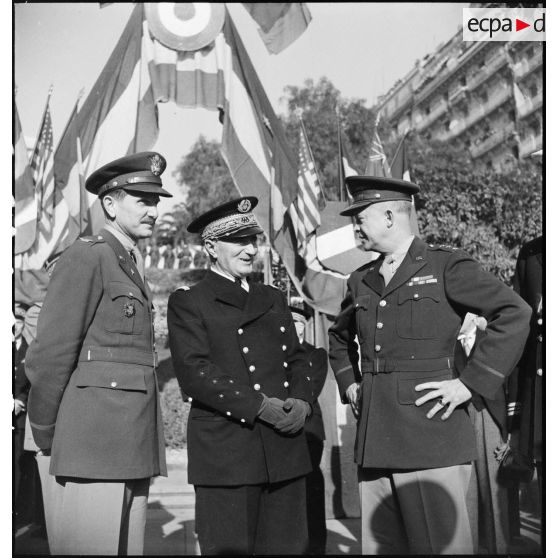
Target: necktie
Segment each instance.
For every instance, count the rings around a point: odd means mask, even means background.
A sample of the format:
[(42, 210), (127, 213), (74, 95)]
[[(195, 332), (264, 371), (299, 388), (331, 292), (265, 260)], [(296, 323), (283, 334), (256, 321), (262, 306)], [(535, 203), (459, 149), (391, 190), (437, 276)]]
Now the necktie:
[(143, 259), (138, 249), (132, 248), (129, 252), (131, 258), (136, 265), (142, 279), (143, 281), (144, 277), (144, 272)]
[(385, 287), (386, 287), (395, 273), (395, 258), (392, 254), (388, 256), (386, 256), (383, 262), (379, 271), (380, 275), (384, 278)]

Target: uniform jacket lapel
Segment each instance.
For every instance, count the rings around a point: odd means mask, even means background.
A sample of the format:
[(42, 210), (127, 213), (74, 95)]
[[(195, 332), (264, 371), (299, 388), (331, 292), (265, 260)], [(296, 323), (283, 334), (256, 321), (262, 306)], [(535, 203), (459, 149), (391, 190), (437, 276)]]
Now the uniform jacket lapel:
[(363, 278), (363, 282), (371, 288), (378, 294), (382, 294), (384, 287), (384, 282), (383, 278), (379, 273), (379, 271), (383, 262), (383, 256), (381, 256), (371, 264), (369, 271), (365, 274)]
[(426, 255), (426, 246), (423, 241), (415, 237), (404, 259), (394, 275), (382, 293), (384, 296), (394, 291), (410, 279), (422, 268), (427, 264)]
[(244, 308), (240, 324), (243, 325), (258, 318), (269, 310), (273, 305), (273, 299), (269, 292), (257, 284), (251, 284), (246, 304)]
[(100, 233), (100, 235), (114, 251), (117, 257), (120, 267), (124, 272), (140, 289), (146, 298), (150, 301), (150, 293), (144, 282), (141, 278), (141, 276), (129, 254), (123, 246), (111, 233), (104, 228)]
[(243, 292), (235, 283), (224, 277), (223, 277), (212, 271), (208, 271), (205, 277), (205, 279), (210, 285), (215, 294), (215, 299), (240, 309), (244, 308), (246, 301), (246, 297), (248, 293)]

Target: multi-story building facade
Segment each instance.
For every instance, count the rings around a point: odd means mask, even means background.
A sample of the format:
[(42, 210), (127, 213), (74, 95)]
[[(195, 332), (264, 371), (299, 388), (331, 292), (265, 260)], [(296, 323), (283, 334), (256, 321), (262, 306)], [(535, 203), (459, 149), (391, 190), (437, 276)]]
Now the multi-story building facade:
[(543, 44), (538, 42), (464, 42), (461, 30), (435, 52), (418, 61), (413, 69), (378, 100), (377, 108), (390, 129), (391, 136), (400, 136), (408, 129), (413, 129), (430, 139), (455, 142), (458, 146), (469, 150), (471, 157), (482, 166), (502, 170), (511, 168), (521, 159), (541, 152), (543, 140)]

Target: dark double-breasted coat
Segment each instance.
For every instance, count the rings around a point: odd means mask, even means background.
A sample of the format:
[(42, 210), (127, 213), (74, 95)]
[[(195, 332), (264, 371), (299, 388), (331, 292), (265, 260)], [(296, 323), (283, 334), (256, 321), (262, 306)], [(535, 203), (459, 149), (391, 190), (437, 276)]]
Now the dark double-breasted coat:
[(53, 272), (38, 322), (37, 336), (27, 352), (26, 372), (31, 384), (28, 411), (35, 441), (41, 449), (51, 448), (50, 474), (60, 476), (93, 479), (113, 479), (128, 480), (166, 474), (164, 443), (156, 377), (151, 294), (124, 247), (111, 233), (104, 229), (98, 236), (79, 239), (63, 253)]
[(544, 375), (543, 350), (544, 320), (543, 293), (543, 237), (538, 237), (523, 246), (519, 254), (513, 283), (515, 289), (533, 310), (529, 335), (522, 358), (510, 380), (508, 401), (516, 404), (519, 420), (512, 420), (512, 432), (519, 432), (519, 448), (522, 453), (538, 461), (542, 460), (543, 435)]
[[(430, 420), (425, 417), (432, 403), (417, 407), (414, 402), (426, 392), (415, 392), (415, 386), (424, 382), (450, 380), (456, 376), (453, 360), (455, 342), (464, 316), (468, 311), (485, 317), (488, 323), (485, 335), (459, 376), (469, 389), (488, 399), (494, 398), (519, 358), (527, 335), (530, 309), (517, 295), (462, 251), (448, 247), (428, 245), (416, 237), (398, 270), (386, 287), (379, 272), (381, 259), (355, 271), (348, 280), (348, 290), (339, 315), (330, 330), (330, 359), (343, 399), (347, 387), (356, 381), (361, 382), (362, 404), (358, 426), (355, 453), (356, 462), (363, 467), (406, 469), (445, 467), (472, 461), (476, 457), (475, 442), (471, 422), (464, 407), (457, 408), (448, 420), (442, 422), (440, 413)], [(360, 348), (360, 365), (356, 341), (356, 334)]]
[(192, 401), (187, 430), (188, 448), (188, 479), (191, 484), (211, 486), (236, 486), (279, 482), (307, 474), (311, 468), (308, 450), (303, 430), (292, 436), (283, 435), (256, 418), (263, 399), (261, 393), (284, 400), (289, 397), (312, 401), (312, 386), (303, 349), (299, 343), (288, 305), (281, 292), (270, 286), (251, 284), (249, 294), (227, 279), (210, 270), (203, 280), (191, 288), (176, 290), (169, 299), (168, 312), (169, 339), (175, 372), (184, 395)]

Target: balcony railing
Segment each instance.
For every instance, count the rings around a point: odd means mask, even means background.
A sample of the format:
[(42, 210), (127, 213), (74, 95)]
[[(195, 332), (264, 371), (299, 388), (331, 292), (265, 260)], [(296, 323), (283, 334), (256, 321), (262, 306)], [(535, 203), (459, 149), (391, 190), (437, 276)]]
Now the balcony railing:
[(542, 50), (538, 50), (533, 57), (528, 59), (524, 59), (515, 64), (513, 68), (514, 73), (517, 80), (521, 80), (537, 68), (542, 65), (542, 61), (543, 57)]
[(420, 121), (416, 121), (415, 126), (418, 131), (421, 131), (428, 127), (442, 115), (448, 112), (448, 105), (446, 101), (442, 101), (432, 109), (430, 113), (424, 116)]
[(523, 158), (538, 150), (542, 149), (542, 133), (537, 134), (529, 136), (521, 141), (519, 145), (519, 154), (520, 158)]
[(502, 129), (497, 131), (476, 145), (470, 147), (470, 153), (473, 158), (477, 158), (493, 149), (507, 139), (513, 132), (515, 127), (514, 123), (509, 123)]
[(478, 70), (473, 76), (469, 77), (468, 83), (468, 87), (471, 92), (493, 75), (501, 68), (507, 64), (507, 59), (503, 54), (499, 54), (481, 69)]
[(450, 104), (454, 104), (458, 103), (461, 99), (465, 98), (468, 91), (469, 90), (467, 85), (463, 85), (452, 91), (449, 95), (449, 102)]
[(499, 106), (508, 100), (511, 96), (511, 87), (507, 87), (498, 90), (489, 98), (487, 102), (477, 107), (470, 112), (468, 116), (459, 121), (458, 124), (446, 133), (439, 136), (436, 138), (442, 141), (446, 141), (456, 137), (466, 129), (472, 126), (481, 119), (489, 114)]
[(518, 117), (523, 118), (527, 116), (542, 106), (543, 98), (543, 94), (541, 90), (535, 97), (530, 98), (526, 98), (520, 103), (518, 103), (517, 107)]

